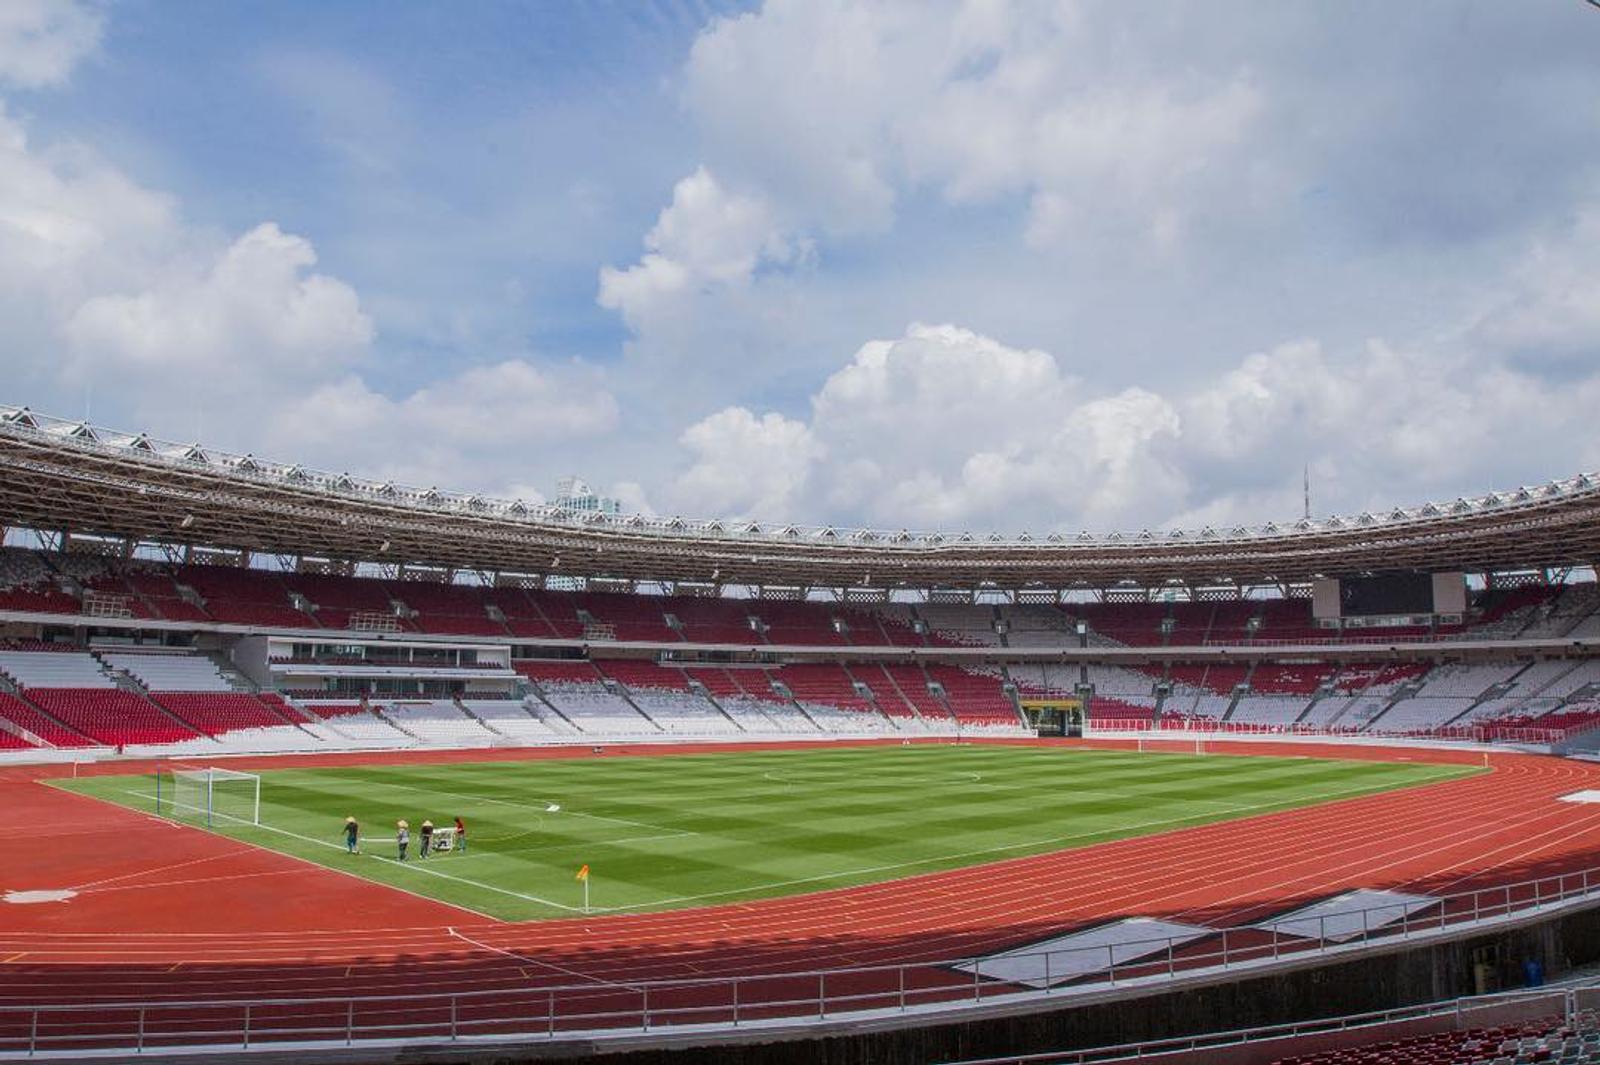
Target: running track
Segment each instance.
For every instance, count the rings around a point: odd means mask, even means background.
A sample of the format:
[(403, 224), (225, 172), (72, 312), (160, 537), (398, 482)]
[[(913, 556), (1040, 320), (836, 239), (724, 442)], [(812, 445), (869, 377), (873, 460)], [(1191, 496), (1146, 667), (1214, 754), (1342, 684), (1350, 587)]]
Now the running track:
[[(506, 923), (40, 784), (60, 768), (0, 771), (0, 809), (40, 845), (14, 850), (0, 870), (0, 891), (72, 887), (80, 892), (71, 902), (0, 906), (0, 1004), (407, 994), (593, 984), (597, 996), (642, 980), (717, 977), (942, 960), (1029, 943), (1068, 930), (1124, 916), (1160, 916), (1219, 927), (1246, 923), (1357, 886), (1441, 894), (1600, 865), (1600, 806), (1558, 802), (1560, 795), (1600, 785), (1600, 766), (1530, 755), (1495, 753), (1488, 773), (1412, 789), (862, 887), (668, 913)], [(1321, 754), (1349, 758), (1481, 763), (1475, 751), (1229, 743), (1228, 753)], [(449, 754), (430, 752), (322, 757), (315, 763), (578, 756), (589, 752), (535, 751)], [(701, 748), (638, 748), (622, 755), (664, 756)], [(920, 979), (932, 985), (955, 978), (931, 968)], [(307, 764), (311, 759), (277, 758), (259, 765)], [(95, 771), (129, 773), (125, 762)]]

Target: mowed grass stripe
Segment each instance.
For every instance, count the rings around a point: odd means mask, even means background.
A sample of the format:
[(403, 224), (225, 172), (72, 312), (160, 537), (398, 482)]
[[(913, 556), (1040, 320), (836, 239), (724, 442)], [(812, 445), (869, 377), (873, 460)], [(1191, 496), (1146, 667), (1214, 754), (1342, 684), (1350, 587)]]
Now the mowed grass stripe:
[[(1467, 767), (1276, 757), (1246, 758), (1040, 748), (931, 745), (508, 762), (281, 770), (262, 774), (263, 828), (222, 823), (218, 832), (509, 920), (569, 916), (584, 898), (574, 870), (591, 865), (591, 898), (598, 912), (646, 911), (850, 886), (1240, 817), (1441, 780), (1474, 771)], [(415, 861), (417, 827), (425, 817), (445, 826), (458, 814), (469, 823), (470, 852)], [(151, 808), (150, 778), (90, 776), (59, 785), (128, 806)], [(342, 819), (351, 813), (363, 821), (365, 855), (348, 856), (340, 848)], [(413, 826), (413, 862), (394, 863), (393, 824), (403, 816)]]

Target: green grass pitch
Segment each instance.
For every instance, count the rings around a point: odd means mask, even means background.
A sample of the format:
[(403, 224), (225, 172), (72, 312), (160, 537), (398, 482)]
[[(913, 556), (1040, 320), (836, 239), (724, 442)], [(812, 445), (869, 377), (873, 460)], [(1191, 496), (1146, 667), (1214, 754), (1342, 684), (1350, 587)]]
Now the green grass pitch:
[[(261, 846), (510, 921), (562, 917), (582, 912), (583, 888), (574, 875), (584, 863), (592, 867), (591, 903), (596, 913), (651, 911), (731, 902), (857, 885), (1253, 815), (1435, 781), (1470, 772), (1463, 767), (1296, 758), (1157, 754), (996, 745), (916, 745), (750, 752), (278, 770), (262, 772), (260, 827), (217, 819), (213, 830)], [(60, 781), (60, 786), (133, 808), (154, 808), (153, 776), (109, 776)], [(470, 851), (416, 860), (416, 828), (425, 817), (446, 826), (459, 814), (469, 826)], [(412, 861), (395, 862), (394, 824), (401, 817), (413, 826)], [(341, 824), (353, 813), (365, 830), (360, 856), (345, 853)]]

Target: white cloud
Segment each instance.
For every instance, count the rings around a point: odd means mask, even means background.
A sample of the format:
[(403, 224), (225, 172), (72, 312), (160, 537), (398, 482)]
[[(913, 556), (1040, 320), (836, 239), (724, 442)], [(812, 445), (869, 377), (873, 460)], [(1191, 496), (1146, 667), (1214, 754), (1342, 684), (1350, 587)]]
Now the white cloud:
[(1104, 42), (1089, 31), (1078, 5), (964, 0), (960, 2), (851, 4), (838, 0), (773, 0), (758, 13), (717, 20), (695, 44), (686, 72), (687, 100), (718, 167), (748, 177), (798, 217), (836, 233), (880, 229), (889, 224), (898, 200), (917, 186), (931, 186), (952, 203), (971, 203), (1020, 194), (1031, 204), (1030, 236), (1040, 242), (1061, 238), (1110, 215), (1159, 242), (1170, 241), (1187, 213), (1197, 207), (1209, 172), (1238, 152), (1264, 109), (1261, 95), (1242, 70), (1202, 73), (1190, 64), (1140, 72), (1135, 82), (1105, 64)]
[(74, 0), (7, 0), (0, 7), (0, 82), (27, 89), (58, 85), (65, 81), (79, 62), (99, 46), (103, 22), (98, 12)]
[(359, 472), (414, 484), (477, 488), (533, 499), (530, 488), (514, 479), (530, 450), (593, 438), (616, 427), (620, 415), (614, 399), (585, 372), (551, 373), (520, 359), (471, 368), (395, 400), (374, 390), (361, 377), (349, 375), (320, 386), (302, 398), (286, 400), (268, 427), (276, 451), (313, 461), (336, 462)]
[(129, 384), (163, 387), (173, 374), (203, 373), (236, 385), (267, 381), (281, 389), (324, 378), (365, 356), (374, 331), (352, 288), (340, 280), (309, 271), (317, 259), (310, 242), (266, 222), (240, 237), (199, 271), (174, 263), (168, 278), (137, 294), (105, 294), (87, 299), (67, 320), (64, 328), (77, 372), (85, 376), (110, 370), (129, 374)]
[[(482, 364), (401, 387), (396, 400), (372, 382), (388, 374), (375, 344), (376, 329), (352, 284), (318, 270), (312, 241), (265, 221), (230, 241), (184, 221), (173, 198), (139, 186), (80, 144), (31, 145), (21, 125), (0, 110), (0, 308), (12, 402), (30, 402), (43, 409), (73, 410), (79, 397), (92, 393), (97, 420), (284, 458), (462, 489), (501, 490), (523, 482), (530, 462), (568, 454), (617, 426), (618, 405), (595, 372), (577, 364), (548, 367), (521, 356)], [(47, 400), (71, 395), (70, 406)]]
[(1335, 357), (1310, 340), (1249, 356), (1212, 383), (1167, 395), (1139, 387), (1103, 394), (1064, 374), (1053, 355), (1019, 349), (955, 326), (913, 326), (898, 340), (869, 342), (814, 395), (809, 423), (735, 407), (712, 416), (683, 434), (691, 466), (677, 484), (676, 502), (700, 504), (699, 513), (731, 512), (774, 520), (804, 520), (820, 514), (882, 526), (913, 524), (943, 528), (1105, 529), (1229, 523), (1296, 516), (1302, 463), (1315, 469), (1321, 513), (1436, 498), (1464, 480), (1484, 488), (1517, 481), (1529, 465), (1571, 473), (1575, 461), (1600, 464), (1600, 440), (1589, 414), (1600, 400), (1600, 367), (1578, 382), (1558, 387), (1505, 366), (1479, 367), (1463, 354), (1395, 348), (1377, 341)]
[(1600, 203), (1582, 210), (1568, 228), (1537, 242), (1514, 268), (1506, 291), (1473, 327), (1472, 334), (1475, 340), (1493, 348), (1512, 351), (1527, 361), (1559, 364), (1577, 360), (1583, 369), (1592, 366), (1600, 352)]
[(690, 514), (789, 516), (806, 483), (813, 466), (823, 455), (807, 425), (773, 412), (758, 416), (744, 408), (730, 407), (710, 416), (687, 429), (679, 440), (691, 457), (691, 465), (673, 483), (673, 498)]
[(621, 270), (605, 266), (600, 272), (599, 304), (620, 312), (635, 329), (643, 328), (658, 316), (708, 288), (738, 288), (749, 284), (761, 265), (793, 262), (804, 250), (783, 233), (768, 204), (758, 197), (728, 191), (703, 167), (677, 183), (671, 201), (644, 239), (647, 252), (637, 264)]

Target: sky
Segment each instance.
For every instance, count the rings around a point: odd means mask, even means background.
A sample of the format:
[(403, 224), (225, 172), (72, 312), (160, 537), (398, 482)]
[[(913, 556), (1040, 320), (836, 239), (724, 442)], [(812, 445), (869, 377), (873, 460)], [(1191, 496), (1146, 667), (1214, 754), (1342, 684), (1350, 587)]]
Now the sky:
[(1385, 509), (1600, 470), (1600, 9), (1584, 0), (1161, 0), (883, 0), (599, 0), (583, 4), (176, 3), (141, 0), (0, 1), (0, 403), (351, 474), (538, 501), (569, 473), (647, 513), (899, 529), (1056, 532), (1199, 528), (1299, 517), (1306, 469), (1317, 515)]

